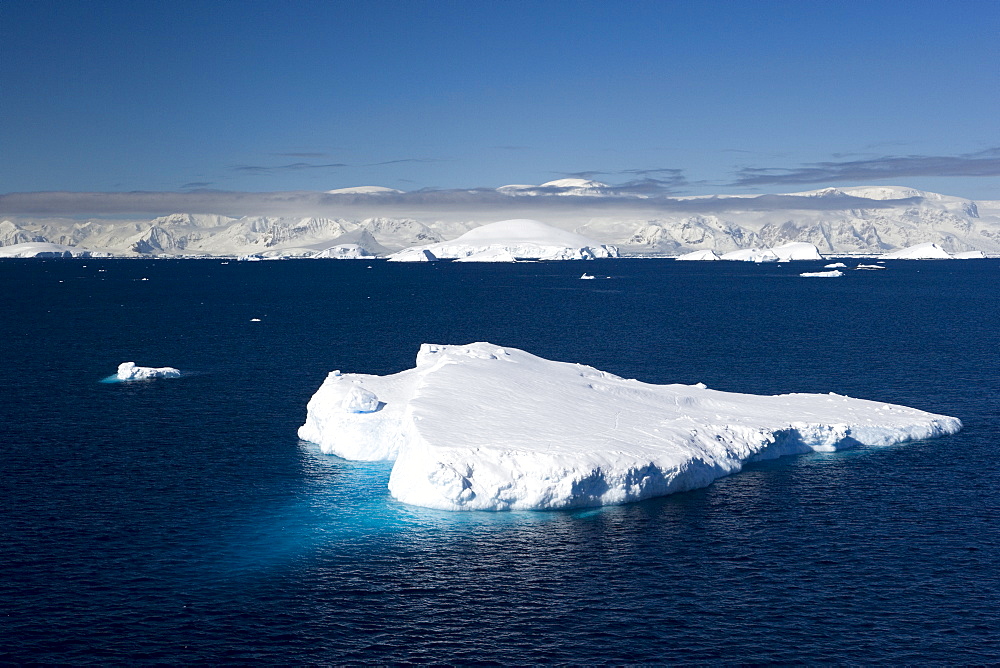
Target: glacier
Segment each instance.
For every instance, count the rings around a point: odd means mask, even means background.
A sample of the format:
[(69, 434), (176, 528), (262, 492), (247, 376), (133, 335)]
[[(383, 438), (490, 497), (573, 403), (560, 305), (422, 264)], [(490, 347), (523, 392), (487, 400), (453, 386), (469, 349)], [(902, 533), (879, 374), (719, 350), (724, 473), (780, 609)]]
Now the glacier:
[(879, 446), (952, 434), (963, 428), (960, 420), (907, 407), (831, 394), (791, 394), (766, 396), (721, 392), (700, 385), (655, 385), (623, 378), (585, 365), (547, 360), (517, 349), (482, 342), (465, 345), (421, 345), (414, 368), (386, 376), (331, 372), (308, 403), (305, 423), (298, 429), (299, 438), (318, 444), (322, 451), (355, 460), (394, 460), (387, 488), (401, 503), (446, 510), (543, 510), (620, 504), (702, 487), (718, 478), (739, 471), (746, 462), (811, 451), (832, 451), (859, 445)]

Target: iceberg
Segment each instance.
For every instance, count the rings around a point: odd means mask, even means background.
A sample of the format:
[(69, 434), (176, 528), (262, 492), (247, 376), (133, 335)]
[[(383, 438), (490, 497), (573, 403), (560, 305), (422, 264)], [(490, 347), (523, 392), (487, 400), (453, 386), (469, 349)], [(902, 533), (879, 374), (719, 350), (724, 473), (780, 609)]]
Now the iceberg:
[(803, 242), (791, 242), (771, 249), (781, 262), (800, 260), (819, 260), (823, 259), (818, 249), (814, 244)]
[(316, 259), (370, 259), (375, 255), (359, 244), (339, 244), (322, 250), (309, 256)]
[(721, 259), (713, 250), (696, 250), (676, 257), (675, 259), (681, 261), (713, 261)]
[(144, 380), (156, 378), (178, 377), (181, 375), (178, 369), (170, 367), (158, 367), (160, 368), (138, 366), (133, 362), (123, 362), (118, 367), (116, 378), (120, 381), (125, 381)]
[(481, 342), (465, 345), (421, 345), (414, 368), (386, 376), (331, 372), (308, 403), (306, 421), (298, 431), (299, 438), (318, 444), (322, 451), (353, 460), (395, 460), (388, 484), (390, 493), (403, 503), (445, 510), (541, 510), (621, 504), (706, 486), (717, 478), (739, 471), (746, 462), (811, 451), (832, 451), (861, 444), (875, 446), (952, 434), (963, 427), (958, 419), (905, 407), (832, 394), (793, 394), (762, 396), (714, 391), (702, 385), (655, 385), (624, 378), (583, 365), (547, 360), (516, 349)]
[(881, 255), (879, 259), (950, 259), (951, 255), (936, 243), (928, 242), (919, 244)]
[(846, 264), (842, 262), (838, 262), (825, 265), (824, 264), (824, 268), (829, 269), (834, 269), (847, 268)]
[(468, 262), (472, 263), (481, 262), (504, 262), (509, 263), (517, 261), (513, 254), (508, 249), (492, 247), (463, 257), (456, 258), (454, 262)]
[(739, 261), (746, 261), (758, 263), (771, 262), (775, 262), (779, 260), (778, 256), (772, 251), (767, 249), (763, 250), (752, 248), (750, 249), (743, 249), (729, 252), (720, 256), (720, 260)]
[(389, 256), (386, 261), (393, 262), (431, 262), (439, 259), (430, 251), (426, 249), (414, 248), (409, 248)]
[(952, 253), (951, 256), (954, 259), (984, 259), (986, 256), (984, 252), (980, 250), (971, 250), (969, 251), (961, 251)]
[(840, 277), (844, 275), (842, 271), (836, 270), (830, 270), (832, 271), (812, 272), (806, 272), (798, 274), (801, 277), (818, 277), (822, 278), (827, 277)]

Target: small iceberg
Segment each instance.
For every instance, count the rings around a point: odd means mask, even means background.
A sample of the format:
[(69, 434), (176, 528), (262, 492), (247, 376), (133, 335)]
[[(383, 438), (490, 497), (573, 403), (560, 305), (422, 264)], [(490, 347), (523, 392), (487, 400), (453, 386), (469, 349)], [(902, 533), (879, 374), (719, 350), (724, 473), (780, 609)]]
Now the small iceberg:
[(585, 272), (580, 277), (580, 279), (585, 280), (595, 279), (595, 275), (590, 275)]
[(119, 365), (116, 376), (109, 377), (110, 382), (123, 382), (161, 378), (179, 377), (181, 374), (178, 369), (171, 367), (158, 367), (160, 368), (138, 366), (133, 362), (124, 362)]
[(801, 277), (810, 277), (827, 278), (840, 277), (844, 275), (842, 271), (836, 270), (831, 271), (815, 272), (806, 272), (798, 274)]
[(834, 263), (828, 264), (823, 267), (826, 269), (836, 269), (845, 268), (848, 266), (841, 262)]
[(865, 264), (860, 264), (856, 266), (856, 270), (883, 270), (887, 268), (881, 265)]

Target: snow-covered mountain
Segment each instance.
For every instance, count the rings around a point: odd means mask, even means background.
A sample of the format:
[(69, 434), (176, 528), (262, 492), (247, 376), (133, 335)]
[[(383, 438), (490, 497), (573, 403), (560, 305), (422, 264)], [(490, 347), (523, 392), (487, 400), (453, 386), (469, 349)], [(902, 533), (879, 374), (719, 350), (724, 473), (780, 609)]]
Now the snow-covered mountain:
[(357, 244), (370, 254), (386, 255), (406, 248), (449, 241), (483, 225), (513, 218), (530, 218), (586, 237), (602, 245), (613, 245), (628, 255), (678, 255), (702, 249), (720, 253), (753, 248), (770, 248), (797, 242), (813, 244), (823, 253), (879, 254), (930, 242), (950, 253), (979, 250), (991, 255), (1000, 254), (1000, 201), (976, 201), (896, 186), (842, 187), (779, 195), (680, 197), (622, 195), (612, 186), (582, 179), (562, 179), (535, 186), (505, 186), (495, 191), (452, 191), (448, 193), (403, 193), (374, 185), (315, 194), (323, 199), (311, 215), (249, 215), (241, 217), (201, 213), (179, 213), (143, 220), (40, 218), (5, 216), (0, 210), (0, 246), (28, 243), (51, 243), (122, 256), (310, 256), (337, 245)]
[(389, 257), (395, 261), (425, 261), (433, 259), (455, 259), (465, 261), (513, 261), (520, 259), (553, 260), (609, 258), (618, 256), (617, 249), (576, 234), (534, 220), (514, 219), (484, 225), (473, 229), (455, 239), (411, 248)]

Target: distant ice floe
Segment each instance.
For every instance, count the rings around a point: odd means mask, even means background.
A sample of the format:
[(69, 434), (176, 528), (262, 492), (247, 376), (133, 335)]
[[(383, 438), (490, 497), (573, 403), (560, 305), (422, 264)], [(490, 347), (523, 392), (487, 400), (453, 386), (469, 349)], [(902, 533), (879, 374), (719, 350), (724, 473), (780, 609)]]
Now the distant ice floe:
[(836, 270), (831, 271), (815, 272), (808, 272), (800, 273), (799, 276), (802, 277), (831, 278), (844, 276), (843, 272)]
[(837, 263), (833, 263), (825, 265), (824, 266), (825, 269), (836, 269), (845, 268), (848, 266), (844, 263), (840, 262), (835, 262)]
[(111, 377), (120, 382), (154, 379), (155, 378), (164, 378), (179, 377), (181, 374), (178, 369), (170, 367), (158, 367), (160, 368), (138, 366), (133, 362), (124, 362), (119, 365), (116, 376)]
[(811, 451), (832, 451), (859, 445), (879, 446), (955, 433), (963, 426), (958, 419), (900, 406), (830, 394), (795, 394), (761, 396), (714, 391), (700, 385), (654, 385), (621, 378), (588, 366), (545, 360), (520, 350), (483, 343), (464, 345), (421, 345), (415, 368), (385, 376), (331, 372), (308, 403), (306, 423), (297, 431), (300, 438), (319, 444), (323, 451), (356, 460), (394, 460), (388, 491), (403, 503), (448, 510), (555, 509), (625, 503), (705, 486), (720, 477), (739, 471), (746, 462)]
[(515, 260), (583, 260), (618, 257), (617, 247), (602, 244), (586, 237), (551, 226), (536, 220), (522, 219), (512, 219), (484, 225), (473, 229), (452, 240), (412, 247), (389, 256), (389, 261), (429, 261), (437, 259), (450, 259), (483, 262), (509, 262)]

